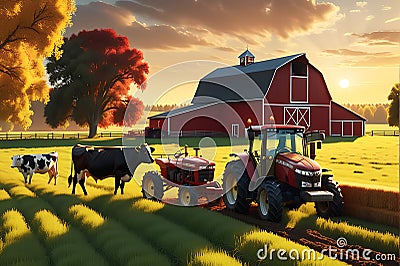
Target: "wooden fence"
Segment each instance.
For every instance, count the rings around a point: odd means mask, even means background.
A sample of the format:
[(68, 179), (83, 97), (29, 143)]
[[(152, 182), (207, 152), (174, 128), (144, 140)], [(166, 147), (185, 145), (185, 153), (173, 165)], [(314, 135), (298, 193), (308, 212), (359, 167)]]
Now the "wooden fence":
[[(88, 138), (88, 132), (17, 132), (0, 132), (0, 140), (11, 140), (34, 139), (83, 139)], [(136, 131), (131, 131), (127, 134), (125, 134), (121, 131), (109, 131), (99, 132), (96, 136), (101, 137), (120, 138), (124, 136), (144, 136), (144, 130), (138, 130)]]
[(399, 130), (372, 130), (371, 133), (372, 136), (399, 136)]

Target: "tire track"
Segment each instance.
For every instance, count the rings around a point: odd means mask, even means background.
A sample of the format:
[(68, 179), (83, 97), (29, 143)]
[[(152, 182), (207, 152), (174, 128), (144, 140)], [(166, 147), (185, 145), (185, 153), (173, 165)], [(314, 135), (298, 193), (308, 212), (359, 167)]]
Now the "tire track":
[[(258, 216), (257, 210), (254, 207), (250, 209), (249, 214), (239, 214), (239, 213), (227, 210), (222, 202), (217, 206), (205, 206), (208, 210), (216, 211), (222, 214), (236, 219), (251, 225), (254, 225), (262, 229), (276, 234), (298, 243), (309, 247), (319, 252), (333, 248), (337, 250), (332, 251), (332, 256), (334, 256), (340, 260), (352, 265), (363, 266), (369, 265), (374, 266), (379, 265), (396, 266), (400, 264), (400, 259), (397, 254), (395, 261), (376, 261), (364, 259), (362, 256), (363, 252), (367, 252), (369, 258), (375, 258), (382, 255), (381, 252), (364, 247), (360, 245), (348, 245), (343, 248), (337, 247), (337, 240), (326, 236), (315, 230), (308, 229), (288, 228), (278, 223), (261, 220)], [(359, 250), (360, 255), (357, 259), (357, 256), (345, 255), (347, 250), (351, 250), (355, 249)], [(328, 255), (325, 251), (324, 255)]]

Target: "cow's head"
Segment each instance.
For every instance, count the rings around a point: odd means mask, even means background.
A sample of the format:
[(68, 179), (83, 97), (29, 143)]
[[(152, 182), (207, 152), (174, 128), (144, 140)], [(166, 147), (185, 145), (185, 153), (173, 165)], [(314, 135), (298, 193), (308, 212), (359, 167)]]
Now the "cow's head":
[(20, 167), (22, 164), (22, 156), (20, 155), (15, 155), (11, 157), (12, 162), (11, 167), (12, 168), (16, 167)]
[(155, 150), (153, 147), (149, 147), (146, 142), (145, 144), (140, 145), (138, 149), (141, 161), (145, 163), (152, 163), (154, 162), (154, 158), (153, 158), (151, 153)]

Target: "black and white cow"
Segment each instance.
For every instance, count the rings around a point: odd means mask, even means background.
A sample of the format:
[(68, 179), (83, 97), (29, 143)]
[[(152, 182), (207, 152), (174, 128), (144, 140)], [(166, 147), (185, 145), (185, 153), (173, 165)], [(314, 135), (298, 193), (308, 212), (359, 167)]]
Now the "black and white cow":
[(52, 152), (48, 154), (41, 154), (19, 155), (15, 155), (11, 157), (12, 163), (11, 168), (17, 168), (23, 174), (25, 183), (28, 183), (28, 177), (29, 175), (29, 183), (30, 185), (34, 173), (38, 173), (43, 174), (48, 173), (49, 177), (48, 184), (54, 177), (54, 185), (56, 185), (57, 178), (58, 174), (58, 152)]
[[(111, 177), (115, 177), (115, 187), (114, 194), (116, 194), (119, 187), (121, 188), (121, 193), (122, 195), (125, 183), (130, 181), (137, 167), (142, 163), (153, 163), (154, 161), (151, 153), (154, 149), (149, 147), (147, 144), (143, 144), (138, 147), (124, 148), (100, 148), (83, 146), (78, 144), (73, 147), (72, 152), (72, 162), (75, 172), (72, 176), (72, 166), (71, 169), (71, 174), (68, 179), (69, 186), (73, 183), (72, 194), (75, 194), (76, 183), (79, 183), (85, 195), (87, 195), (85, 184), (87, 176), (92, 176), (96, 181)], [(129, 160), (129, 167), (126, 161)]]

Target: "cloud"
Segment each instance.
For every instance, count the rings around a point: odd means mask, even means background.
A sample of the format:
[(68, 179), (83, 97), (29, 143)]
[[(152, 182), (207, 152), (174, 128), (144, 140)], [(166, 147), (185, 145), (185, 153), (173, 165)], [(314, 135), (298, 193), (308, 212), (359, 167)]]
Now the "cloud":
[(356, 4), (357, 7), (361, 7), (361, 8), (365, 7), (368, 3), (365, 1), (357, 1)]
[(384, 67), (391, 66), (396, 66), (400, 60), (400, 55), (394, 54), (390, 52), (379, 52), (375, 53), (371, 52), (359, 51), (347, 49), (338, 49), (336, 50), (325, 50), (323, 51), (325, 54), (344, 57), (344, 60), (339, 64), (347, 66), (369, 67), (373, 67), (384, 66)]
[(76, 33), (84, 29), (86, 30), (106, 28), (112, 28), (121, 35), (125, 35), (129, 38), (131, 45), (139, 48), (158, 49), (189, 48), (196, 45), (207, 46), (212, 45), (200, 36), (192, 33), (183, 28), (163, 24), (149, 26), (136, 20), (135, 16), (129, 11), (113, 5), (102, 2), (93, 2), (86, 5), (78, 5), (76, 14), (73, 18), (73, 26), (67, 30), (65, 36), (69, 36), (73, 33)]
[(396, 45), (400, 45), (400, 32), (398, 31), (379, 31), (375, 32), (361, 34), (357, 34), (353, 33), (348, 35), (362, 39), (361, 43), (364, 43), (370, 45), (378, 45), (387, 44)]
[(381, 8), (382, 11), (387, 11), (392, 9), (392, 7), (390, 6), (382, 6), (382, 10)]
[(254, 0), (248, 3), (241, 0), (206, 0), (192, 1), (170, 0), (138, 0), (134, 1), (117, 1), (115, 5), (126, 10), (131, 11), (134, 16), (141, 19), (148, 19), (161, 23), (178, 27), (184, 27), (190, 25), (191, 27), (205, 29), (216, 35), (229, 35), (239, 37), (246, 36), (247, 39), (255, 39), (258, 37), (265, 37), (270, 34), (274, 34), (284, 39), (289, 38), (292, 34), (309, 32), (318, 28), (322, 28), (321, 24), (333, 23), (337, 20), (341, 18), (338, 7), (331, 3), (311, 1), (307, 0)]
[(389, 23), (397, 21), (400, 21), (400, 17), (396, 17), (396, 18), (389, 19), (385, 21), (385, 23)]
[(358, 13), (362, 11), (358, 9), (354, 9), (349, 11), (351, 13)]
[(375, 18), (375, 16), (373, 15), (369, 15), (364, 19), (367, 21), (369, 21)]
[(387, 56), (392, 54), (390, 52), (386, 52), (372, 53), (362, 51), (358, 51), (347, 49), (339, 49), (335, 50), (325, 50), (322, 52), (333, 55), (350, 56), (364, 56), (368, 55), (379, 56)]

